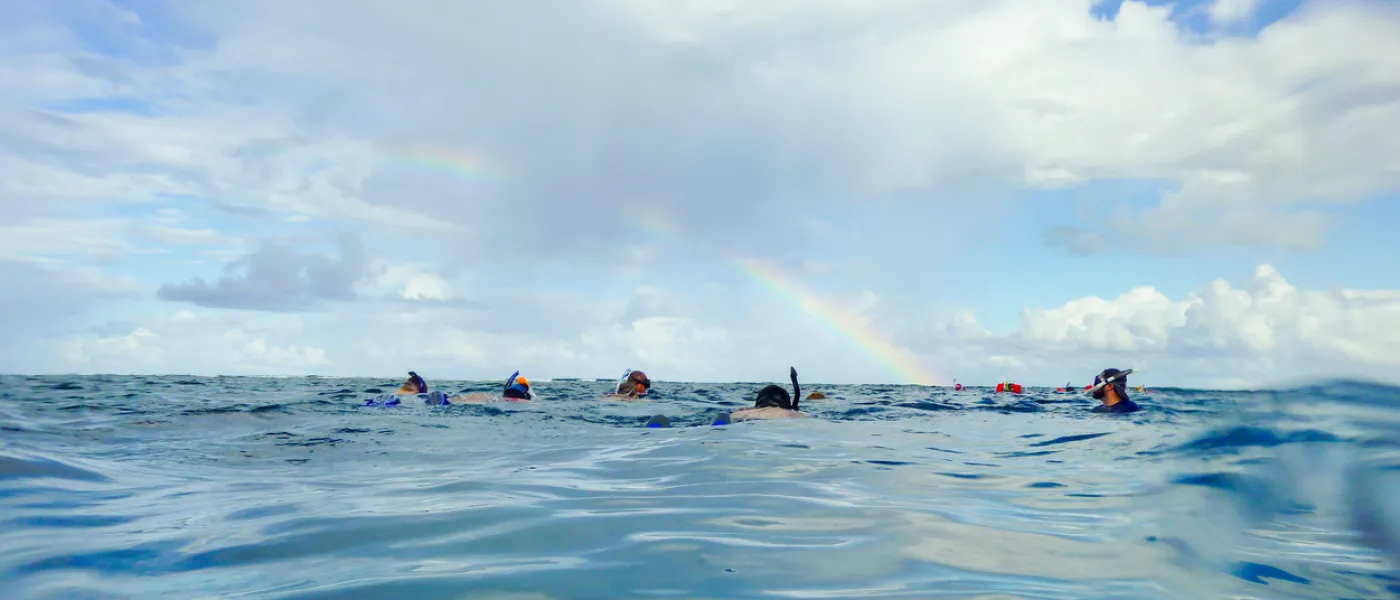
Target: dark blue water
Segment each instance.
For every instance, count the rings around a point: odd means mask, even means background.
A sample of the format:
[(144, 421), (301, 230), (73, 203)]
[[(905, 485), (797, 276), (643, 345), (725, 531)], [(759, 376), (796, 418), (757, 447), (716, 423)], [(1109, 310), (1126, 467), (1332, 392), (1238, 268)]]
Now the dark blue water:
[[(1283, 392), (1236, 393), (1168, 390), (1133, 396), (1146, 410), (1132, 415), (1093, 415), (1085, 398), (1041, 392), (1015, 396), (910, 386), (803, 386), (833, 397), (805, 404), (814, 418), (708, 427), (714, 414), (746, 405), (759, 384), (694, 385), (656, 381), (664, 397), (635, 405), (600, 401), (609, 383), (538, 382), (539, 403), (482, 406), (366, 408), (357, 405), (399, 382), (337, 379), (0, 376), (0, 598), (830, 598), (1396, 598), (1391, 556), (1400, 554), (1395, 527), (1400, 510), (1400, 390), (1345, 382)], [(672, 417), (674, 429), (643, 428), (654, 413)], [(453, 383), (447, 389), (491, 389), (495, 384)]]

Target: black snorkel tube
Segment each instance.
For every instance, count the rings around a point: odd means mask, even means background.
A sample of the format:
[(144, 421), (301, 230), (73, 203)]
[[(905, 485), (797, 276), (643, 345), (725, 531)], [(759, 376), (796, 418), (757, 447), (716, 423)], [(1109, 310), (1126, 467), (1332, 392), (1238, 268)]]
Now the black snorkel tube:
[(801, 397), (800, 394), (800, 388), (798, 382), (798, 376), (795, 367), (790, 367), (790, 379), (793, 386), (793, 393), (792, 406), (791, 410), (798, 411), (799, 401)]

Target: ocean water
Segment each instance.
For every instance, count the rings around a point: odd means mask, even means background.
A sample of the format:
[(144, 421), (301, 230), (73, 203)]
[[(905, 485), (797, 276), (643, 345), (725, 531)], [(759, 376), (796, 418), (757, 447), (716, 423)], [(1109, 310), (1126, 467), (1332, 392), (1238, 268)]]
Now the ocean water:
[[(760, 383), (704, 384), (657, 382), (660, 399), (626, 404), (599, 400), (609, 383), (537, 382), (538, 403), (431, 407), (411, 401), (395, 408), (359, 406), (397, 381), (316, 378), (68, 377), (0, 376), (0, 598), (1054, 598), (1387, 598), (1400, 596), (1394, 565), (1400, 550), (1400, 389), (1349, 382), (1262, 393), (1167, 390), (1133, 396), (1145, 409), (1133, 415), (1093, 415), (1086, 397), (1033, 391), (1019, 396), (912, 386), (803, 385), (831, 399), (804, 403), (812, 418), (709, 427), (713, 415), (748, 405)], [(492, 389), (497, 383), (429, 382), (451, 391)], [(642, 426), (655, 413), (672, 418), (669, 430)]]

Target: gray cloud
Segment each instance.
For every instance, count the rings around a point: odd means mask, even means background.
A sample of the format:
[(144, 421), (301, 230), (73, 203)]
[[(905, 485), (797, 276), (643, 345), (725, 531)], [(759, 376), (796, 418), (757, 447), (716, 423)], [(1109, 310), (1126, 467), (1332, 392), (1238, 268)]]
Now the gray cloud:
[(157, 296), (164, 300), (190, 303), (208, 307), (290, 312), (312, 309), (319, 301), (342, 301), (355, 299), (354, 285), (370, 274), (368, 256), (358, 236), (351, 234), (342, 234), (337, 237), (337, 256), (299, 252), (295, 244), (287, 241), (264, 241), (258, 249), (227, 267), (233, 274), (220, 277), (214, 285), (199, 279), (180, 284), (165, 284), (158, 289)]

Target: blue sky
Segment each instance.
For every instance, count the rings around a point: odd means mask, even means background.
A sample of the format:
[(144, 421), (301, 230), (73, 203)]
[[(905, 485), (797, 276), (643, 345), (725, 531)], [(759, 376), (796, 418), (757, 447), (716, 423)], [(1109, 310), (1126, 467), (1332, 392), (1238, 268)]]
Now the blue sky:
[[(839, 2), (774, 0), (730, 7), (683, 1), (662, 9), (621, 0), (535, 11), (483, 2), (406, 4), (398, 9), (325, 3), (90, 1), (71, 5), (24, 1), (2, 6), (5, 101), (0, 102), (0, 161), (17, 177), (0, 187), (7, 218), (0, 273), (31, 283), (0, 306), (25, 324), (0, 336), (0, 371), (383, 375), (413, 369), (439, 377), (495, 379), (502, 372), (589, 377), (635, 366), (664, 379), (761, 380), (796, 363), (816, 382), (910, 382), (909, 362), (938, 383), (1014, 378), (1034, 383), (1084, 379), (1105, 366), (1142, 365), (1151, 385), (1248, 386), (1335, 375), (1400, 380), (1400, 278), (1389, 264), (1400, 219), (1400, 143), (1385, 133), (1400, 124), (1400, 76), (1387, 57), (1400, 54), (1400, 13), (1392, 3), (1225, 0), (1122, 2), (999, 0), (961, 5), (898, 1), (857, 8)], [(774, 264), (828, 310), (806, 313), (793, 297), (742, 274), (727, 256)], [(407, 146), (459, 161), (459, 169), (418, 169), (393, 153)], [(665, 236), (646, 229), (641, 212), (660, 214), (676, 228)], [(504, 176), (487, 177), (478, 162), (501, 166)]]

